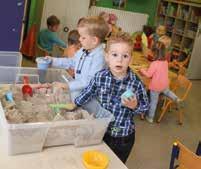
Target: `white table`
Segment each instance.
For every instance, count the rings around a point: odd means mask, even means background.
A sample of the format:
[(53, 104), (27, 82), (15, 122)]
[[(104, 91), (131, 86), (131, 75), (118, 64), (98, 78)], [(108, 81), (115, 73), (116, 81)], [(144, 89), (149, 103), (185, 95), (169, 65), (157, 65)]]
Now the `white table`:
[(0, 133), (0, 169), (85, 169), (82, 162), (82, 153), (87, 150), (99, 150), (105, 153), (109, 156), (110, 160), (109, 164), (108, 169), (128, 169), (117, 157), (108, 147), (105, 143), (103, 143), (99, 145), (77, 148), (72, 145), (63, 146), (57, 147), (45, 148), (42, 152), (38, 153), (27, 154), (12, 156), (8, 156), (7, 153), (7, 148), (3, 142), (2, 139), (1, 130)]

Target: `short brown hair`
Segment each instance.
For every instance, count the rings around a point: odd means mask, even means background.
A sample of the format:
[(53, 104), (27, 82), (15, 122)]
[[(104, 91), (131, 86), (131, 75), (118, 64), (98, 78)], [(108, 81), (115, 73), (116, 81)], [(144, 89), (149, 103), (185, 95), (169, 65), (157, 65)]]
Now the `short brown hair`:
[(80, 36), (77, 30), (71, 30), (68, 35), (68, 45), (74, 45), (75, 43), (75, 45), (80, 43), (79, 40)]
[(52, 15), (48, 17), (47, 20), (47, 27), (52, 27), (56, 25), (59, 25), (60, 24), (60, 20), (54, 15)]
[(124, 43), (129, 44), (127, 45), (131, 48), (131, 52), (132, 52), (133, 46), (133, 41), (131, 37), (128, 33), (124, 32), (119, 32), (117, 33), (112, 35), (108, 40), (106, 44), (106, 46), (105, 51), (108, 52), (108, 49), (109, 51), (111, 45), (115, 43)]
[(104, 41), (107, 34), (108, 34), (109, 30), (108, 24), (105, 22), (103, 18), (99, 17), (86, 17), (88, 18), (84, 18), (79, 22), (78, 27), (78, 28), (81, 27), (86, 27), (88, 30), (89, 35), (98, 37), (102, 43)]

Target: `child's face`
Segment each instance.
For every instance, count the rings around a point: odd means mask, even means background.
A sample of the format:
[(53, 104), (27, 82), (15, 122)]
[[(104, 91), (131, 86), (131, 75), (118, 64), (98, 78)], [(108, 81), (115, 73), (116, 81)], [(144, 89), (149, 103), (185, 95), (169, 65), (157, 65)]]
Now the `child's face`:
[(53, 25), (55, 26), (50, 26), (49, 29), (53, 32), (57, 32), (59, 29), (59, 25)]
[(79, 40), (83, 48), (87, 50), (91, 50), (97, 47), (99, 43), (99, 39), (97, 37), (89, 35), (87, 28), (83, 27), (79, 27), (78, 30), (78, 31), (80, 35), (80, 36)]
[(131, 60), (132, 50), (130, 46), (126, 43), (118, 42), (120, 43), (115, 43), (110, 45), (108, 52), (106, 54), (106, 62), (107, 62), (112, 73), (115, 77), (120, 78), (124, 77), (127, 73), (128, 67)]

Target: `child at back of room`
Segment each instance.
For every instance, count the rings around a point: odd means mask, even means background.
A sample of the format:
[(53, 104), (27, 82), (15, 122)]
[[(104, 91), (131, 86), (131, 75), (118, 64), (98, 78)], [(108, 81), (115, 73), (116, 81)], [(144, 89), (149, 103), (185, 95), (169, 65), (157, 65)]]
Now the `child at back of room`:
[(166, 49), (164, 44), (162, 42), (158, 42), (157, 41), (156, 46), (153, 50), (155, 61), (152, 62), (147, 70), (145, 69), (141, 69), (140, 72), (144, 75), (149, 78), (151, 78), (151, 81), (149, 85), (150, 95), (150, 106), (146, 119), (148, 122), (153, 123), (153, 122), (155, 115), (156, 108), (158, 103), (159, 95), (162, 94), (163, 94), (178, 103), (180, 102), (180, 100), (169, 88), (168, 69), (168, 63), (165, 57), (165, 53)]
[(53, 45), (57, 45), (63, 48), (66, 48), (66, 45), (64, 41), (60, 39), (57, 35), (58, 29), (59, 29), (60, 21), (56, 16), (53, 15), (47, 18), (47, 28), (40, 31), (38, 38), (38, 45), (49, 52), (50, 53), (51, 53), (53, 49)]

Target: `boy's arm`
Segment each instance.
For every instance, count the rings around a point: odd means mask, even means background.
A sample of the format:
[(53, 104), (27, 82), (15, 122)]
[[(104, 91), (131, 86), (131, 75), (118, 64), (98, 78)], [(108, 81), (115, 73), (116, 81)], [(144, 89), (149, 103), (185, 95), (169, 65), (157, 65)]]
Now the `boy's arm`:
[(141, 73), (145, 76), (149, 78), (151, 78), (153, 75), (155, 71), (155, 65), (153, 61), (150, 65), (150, 66), (147, 70), (143, 69), (140, 70)]
[(96, 73), (104, 68), (105, 64), (104, 58), (102, 53), (98, 54), (94, 57), (92, 62), (90, 66), (89, 64), (88, 67), (83, 68), (87, 70), (85, 76), (80, 79), (76, 79), (69, 82), (69, 87), (71, 91), (80, 90), (84, 88), (89, 84), (90, 80), (94, 77)]
[(77, 106), (81, 106), (88, 102), (96, 93), (96, 85), (95, 78), (93, 78), (90, 82), (88, 86), (83, 90), (82, 91), (78, 97), (76, 97), (74, 101)]
[(74, 57), (72, 58), (52, 58), (52, 67), (62, 68), (66, 69), (70, 68), (74, 68), (75, 66), (75, 58)]
[(138, 102), (137, 106), (134, 110), (134, 114), (138, 114), (146, 112), (149, 108), (149, 101), (148, 99), (146, 90), (144, 86), (141, 82), (140, 80), (137, 87), (136, 94), (137, 102)]
[(81, 51), (77, 51), (75, 54), (75, 56), (71, 58), (56, 58), (52, 57), (54, 58), (50, 57), (52, 58), (52, 67), (55, 67), (67, 69), (71, 68), (74, 69), (75, 67), (76, 61), (78, 58), (79, 52)]
[(57, 37), (55, 33), (52, 37), (52, 39), (53, 43), (64, 48), (66, 48), (66, 43), (62, 40)]

